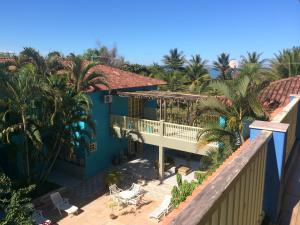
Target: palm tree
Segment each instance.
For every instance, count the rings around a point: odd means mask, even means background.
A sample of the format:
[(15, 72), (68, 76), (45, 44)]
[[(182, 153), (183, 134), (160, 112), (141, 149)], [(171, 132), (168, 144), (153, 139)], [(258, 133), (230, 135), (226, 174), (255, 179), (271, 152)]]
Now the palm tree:
[[(60, 152), (64, 150), (74, 150), (79, 147), (79, 148), (88, 149), (88, 144), (89, 142), (95, 134), (95, 125), (90, 115), (91, 107), (91, 100), (84, 92), (77, 92), (71, 87), (67, 83), (64, 77), (57, 75), (48, 78), (48, 82), (50, 89), (47, 106), (51, 104), (54, 106), (49, 108), (44, 115), (46, 119), (44, 125), (43, 123), (44, 142), (47, 147), (48, 151), (42, 156), (43, 160), (43, 166), (40, 171), (39, 176), (40, 183), (41, 182), (45, 181), (52, 169)], [(84, 129), (77, 124), (84, 123), (86, 127)]]
[(298, 75), (300, 75), (300, 47), (294, 47), (290, 49), (285, 49), (279, 52), (279, 54), (275, 54), (275, 59), (271, 60), (271, 73), (276, 75), (282, 78), (290, 77)]
[(0, 127), (1, 131), (0, 136), (3, 142), (9, 144), (12, 142), (11, 137), (20, 134), (21, 146), (19, 142), (19, 149), (22, 149), (24, 158), (24, 170), (27, 180), (28, 185), (31, 180), (31, 164), (30, 157), (37, 152), (30, 152), (32, 148), (39, 150), (42, 148), (42, 141), (40, 132), (37, 127), (38, 127), (37, 117), (33, 115), (38, 113), (39, 109), (36, 108), (36, 104), (45, 94), (43, 90), (44, 85), (41, 77), (34, 74), (35, 70), (32, 64), (28, 64), (22, 68), (18, 73), (14, 75), (2, 77), (0, 82), (1, 88), (0, 92), (1, 94), (1, 109), (0, 114), (3, 122), (2, 122)]
[(194, 89), (198, 86), (200, 86), (200, 90), (210, 79), (210, 76), (209, 76), (207, 68), (206, 69), (207, 64), (207, 60), (201, 60), (203, 59), (199, 56), (201, 55), (196, 55), (191, 57), (193, 58), (190, 60), (186, 69), (187, 71), (187, 76), (189, 80), (190, 86), (190, 90), (196, 90)]
[(230, 55), (226, 53), (221, 53), (218, 57), (217, 61), (214, 61), (213, 63), (214, 67), (218, 72), (219, 70), (219, 77), (224, 80), (231, 79), (230, 70), (229, 62), (230, 60)]
[(56, 73), (64, 68), (63, 63), (63, 57), (61, 53), (56, 51), (52, 51), (54, 52), (49, 52), (46, 58), (45, 57), (46, 69), (46, 74), (52, 76), (50, 75), (56, 74)]
[(262, 53), (258, 53), (255, 51), (253, 52), (247, 52), (247, 55), (245, 56), (241, 56), (242, 65), (243, 64), (255, 64), (261, 67), (263, 66), (263, 65), (266, 61), (266, 59), (261, 59), (261, 57)]
[(176, 48), (169, 50), (169, 55), (164, 55), (162, 60), (166, 67), (171, 70), (183, 70), (185, 62), (186, 62), (185, 58), (183, 54), (183, 52), (179, 52), (177, 48)]
[[(107, 87), (108, 85), (105, 80), (105, 74), (104, 74), (98, 70), (93, 69), (93, 72), (91, 72), (92, 69), (100, 63), (89, 63), (86, 61), (85, 61), (79, 57), (73, 55), (70, 58), (71, 61), (65, 66), (68, 75), (69, 81), (71, 85), (76, 93), (83, 91), (87, 91), (90, 87), (97, 89), (97, 85), (103, 85)], [(87, 63), (87, 65), (83, 65), (86, 64)]]
[[(244, 141), (243, 131), (245, 126), (245, 122), (257, 118), (264, 118), (265, 114), (262, 107), (257, 99), (256, 92), (249, 91), (250, 85), (250, 79), (246, 75), (233, 80), (227, 81), (216, 81), (211, 83), (209, 87), (213, 88), (220, 97), (214, 97), (212, 96), (205, 99), (200, 102), (197, 110), (197, 114), (205, 125), (204, 129), (199, 134), (199, 144), (201, 145), (208, 142), (222, 142), (228, 150), (233, 150), (243, 143)], [(210, 120), (209, 122), (204, 115), (208, 114), (216, 114), (221, 118), (225, 119), (226, 123), (220, 123), (220, 121)]]
[(46, 74), (47, 69), (46, 62), (45, 58), (36, 50), (33, 48), (29, 47), (25, 47), (23, 51), (22, 50), (17, 58), (17, 62), (19, 65), (20, 68), (22, 65), (30, 63), (34, 65), (36, 70), (37, 75), (38, 74), (42, 74), (42, 75)]
[[(87, 150), (87, 144), (94, 134), (95, 131), (93, 122), (90, 115), (91, 105), (90, 99), (84, 92), (76, 90), (66, 82), (66, 77), (59, 75), (53, 75), (49, 77), (36, 74), (33, 64), (26, 64), (16, 73), (1, 77), (0, 88), (1, 99), (0, 100), (0, 114), (2, 121), (0, 125), (0, 137), (2, 142), (8, 145), (15, 145), (23, 159), (24, 171), (24, 177), (28, 185), (33, 181), (41, 182), (45, 181), (51, 170), (60, 152), (64, 149), (72, 150), (80, 146)], [(83, 129), (78, 125), (79, 121), (85, 123), (87, 128)], [(39, 170), (36, 170), (38, 165)]]

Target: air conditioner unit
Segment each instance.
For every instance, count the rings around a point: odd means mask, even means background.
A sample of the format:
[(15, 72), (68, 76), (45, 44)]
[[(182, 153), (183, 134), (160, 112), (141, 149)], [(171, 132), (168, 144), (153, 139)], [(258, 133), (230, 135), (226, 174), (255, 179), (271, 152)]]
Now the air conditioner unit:
[(105, 95), (104, 98), (104, 103), (107, 104), (112, 102), (112, 95)]

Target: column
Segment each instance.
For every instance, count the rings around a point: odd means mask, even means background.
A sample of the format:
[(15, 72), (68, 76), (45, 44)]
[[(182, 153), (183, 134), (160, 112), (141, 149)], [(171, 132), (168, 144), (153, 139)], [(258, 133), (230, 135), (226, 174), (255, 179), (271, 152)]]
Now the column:
[(266, 161), (264, 194), (263, 205), (263, 209), (266, 214), (271, 220), (272, 223), (276, 223), (278, 218), (281, 202), (283, 186), (283, 172), (285, 160), (286, 150), (287, 133), (289, 124), (261, 121), (254, 121), (250, 126), (250, 142), (252, 141), (264, 130), (272, 131), (272, 137), (268, 144), (267, 154)]

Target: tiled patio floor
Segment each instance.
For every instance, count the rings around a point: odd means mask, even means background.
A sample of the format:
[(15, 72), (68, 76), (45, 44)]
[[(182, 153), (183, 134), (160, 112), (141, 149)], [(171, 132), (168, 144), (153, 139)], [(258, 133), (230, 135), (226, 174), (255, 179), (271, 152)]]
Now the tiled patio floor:
[[(118, 218), (114, 220), (110, 219), (111, 208), (109, 208), (110, 198), (104, 187), (103, 178), (103, 173), (100, 173), (88, 180), (79, 182), (72, 180), (73, 188), (68, 182), (69, 189), (73, 190), (68, 197), (71, 203), (80, 207), (82, 211), (79, 215), (71, 217), (72, 216), (60, 216), (56, 210), (48, 209), (48, 216), (60, 225), (86, 225), (106, 225), (110, 224), (117, 225), (130, 225), (157, 224), (157, 222), (149, 219), (149, 215), (162, 201), (165, 195), (170, 195), (172, 187), (176, 184), (175, 166), (165, 173), (166, 178), (163, 184), (160, 184), (156, 177), (154, 169), (154, 164), (156, 157), (156, 152), (152, 151), (145, 151), (141, 157), (113, 168), (122, 171), (123, 177), (121, 188), (125, 189), (130, 187), (133, 182), (137, 182), (141, 175), (146, 181), (146, 185), (142, 187), (146, 192), (146, 193), (143, 199), (145, 203), (135, 211), (135, 209), (131, 206), (114, 210), (114, 214), (118, 215)], [(179, 157), (175, 157), (175, 165), (187, 165), (194, 169), (198, 167), (199, 161), (197, 160), (191, 160), (187, 161), (184, 159)], [(183, 179), (192, 180), (194, 175), (195, 174), (191, 173), (188, 176), (184, 176)], [(66, 182), (67, 176), (65, 180), (61, 174), (57, 179), (60, 182)], [(57, 176), (51, 176), (55, 178)]]

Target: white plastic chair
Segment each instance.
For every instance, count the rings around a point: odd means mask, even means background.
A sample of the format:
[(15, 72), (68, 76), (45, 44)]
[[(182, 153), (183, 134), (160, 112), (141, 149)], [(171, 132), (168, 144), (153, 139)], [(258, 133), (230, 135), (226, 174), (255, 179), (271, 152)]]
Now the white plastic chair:
[(142, 190), (141, 185), (134, 183), (133, 183), (131, 187), (130, 186), (129, 191), (133, 192), (133, 196), (137, 196), (137, 195), (141, 194)]
[(164, 198), (164, 199), (160, 205), (148, 216), (152, 219), (156, 219), (158, 222), (162, 216), (164, 216), (169, 213), (169, 211), (171, 208), (171, 196), (167, 195)]
[(61, 211), (65, 211), (68, 215), (71, 214), (77, 214), (78, 210), (78, 207), (70, 204), (68, 200), (69, 199), (63, 199), (59, 193), (57, 192), (56, 192), (52, 194), (51, 193), (50, 197), (54, 205), (58, 210), (61, 216)]
[(49, 225), (52, 224), (51, 220), (48, 219), (44, 217), (44, 216), (41, 210), (34, 210), (33, 214), (32, 215), (32, 221), (37, 225), (44, 224), (47, 225), (45, 224)]
[(114, 185), (109, 186), (110, 195), (114, 195), (119, 193), (123, 191), (120, 187), (119, 189), (116, 184), (112, 184)]

